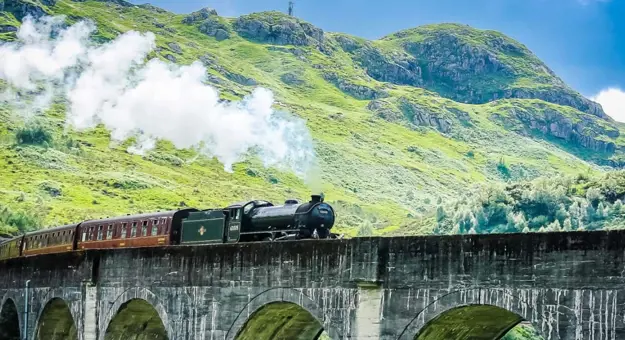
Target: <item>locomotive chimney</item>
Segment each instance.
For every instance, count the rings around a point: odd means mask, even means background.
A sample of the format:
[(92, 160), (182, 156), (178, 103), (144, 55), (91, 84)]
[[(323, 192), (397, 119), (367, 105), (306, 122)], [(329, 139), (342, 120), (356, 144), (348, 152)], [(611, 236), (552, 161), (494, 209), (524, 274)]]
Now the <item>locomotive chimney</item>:
[(321, 202), (323, 201), (322, 197), (323, 196), (318, 194), (314, 194), (312, 195), (311, 196), (311, 202), (314, 203)]

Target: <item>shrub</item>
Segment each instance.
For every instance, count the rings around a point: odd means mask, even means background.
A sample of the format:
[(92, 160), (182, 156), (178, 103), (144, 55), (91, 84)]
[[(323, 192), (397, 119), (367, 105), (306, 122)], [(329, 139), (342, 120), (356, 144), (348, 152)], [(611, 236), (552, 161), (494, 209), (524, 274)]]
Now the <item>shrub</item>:
[(0, 205), (0, 229), (13, 235), (34, 230), (41, 224), (38, 218), (32, 214), (22, 211), (12, 211), (10, 208)]
[(51, 143), (53, 138), (50, 132), (44, 128), (38, 125), (34, 125), (32, 126), (28, 126), (21, 128), (16, 131), (16, 140), (18, 144), (44, 145), (47, 145)]

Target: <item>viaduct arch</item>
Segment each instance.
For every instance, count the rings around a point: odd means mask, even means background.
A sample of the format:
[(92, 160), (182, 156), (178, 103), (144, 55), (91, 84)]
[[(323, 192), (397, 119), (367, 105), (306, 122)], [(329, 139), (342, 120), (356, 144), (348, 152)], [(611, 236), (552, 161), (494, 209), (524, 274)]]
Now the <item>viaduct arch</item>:
[[(322, 308), (302, 290), (282, 287), (268, 289), (253, 297), (240, 311), (226, 334), (226, 340), (241, 340), (252, 339), (250, 335), (260, 332), (264, 334), (272, 334), (280, 339), (289, 339), (310, 340), (316, 340), (324, 331), (333, 339), (341, 339), (336, 329), (335, 322), (323, 312)], [(299, 328), (303, 332), (293, 339), (294, 334), (293, 330)]]

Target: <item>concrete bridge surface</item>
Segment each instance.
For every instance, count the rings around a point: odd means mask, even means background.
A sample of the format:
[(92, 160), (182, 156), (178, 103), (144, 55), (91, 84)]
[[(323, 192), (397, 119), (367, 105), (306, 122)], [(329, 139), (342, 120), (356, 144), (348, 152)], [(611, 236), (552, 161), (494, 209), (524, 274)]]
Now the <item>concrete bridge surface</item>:
[(0, 263), (0, 339), (50, 340), (145, 340), (317, 339), (324, 330), (333, 339), (402, 339), (497, 339), (523, 320), (532, 323), (546, 339), (625, 339), (625, 231), (599, 231), (593, 232), (376, 238), (360, 238), (345, 240), (312, 240), (287, 242), (86, 251), (17, 259)]

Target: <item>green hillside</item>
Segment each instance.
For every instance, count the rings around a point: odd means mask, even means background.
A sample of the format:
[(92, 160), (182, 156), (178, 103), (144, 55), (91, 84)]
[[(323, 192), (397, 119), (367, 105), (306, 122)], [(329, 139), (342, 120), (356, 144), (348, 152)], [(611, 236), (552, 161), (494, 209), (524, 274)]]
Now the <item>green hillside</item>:
[[(479, 30), (456, 24), (429, 25), (392, 34), (374, 42), (340, 33), (328, 33), (310, 23), (276, 12), (257, 13), (229, 19), (208, 8), (188, 15), (177, 15), (148, 5), (134, 6), (123, 1), (5, 0), (0, 5), (0, 38), (10, 43), (19, 41), (15, 32), (26, 15), (64, 15), (67, 26), (91, 18), (98, 27), (91, 40), (104, 44), (131, 30), (155, 33), (157, 46), (147, 57), (184, 65), (199, 61), (207, 70), (207, 83), (219, 90), (222, 100), (239, 101), (260, 86), (270, 89), (276, 98), (274, 108), (304, 119), (314, 141), (316, 164), (312, 176), (306, 179), (279, 167), (264, 167), (259, 158), (251, 156), (234, 164), (232, 173), (225, 171), (222, 162), (196, 150), (176, 148), (170, 140), (160, 140), (155, 150), (142, 155), (127, 152), (134, 139), (115, 144), (105, 126), (80, 131), (67, 126), (68, 102), (59, 98), (44, 113), (25, 116), (8, 100), (0, 101), (0, 193), (0, 221), (6, 234), (37, 225), (52, 225), (89, 218), (189, 206), (206, 208), (257, 197), (279, 203), (287, 198), (308, 199), (310, 192), (322, 190), (338, 212), (338, 231), (350, 234), (433, 233), (437, 223), (421, 223), (443, 202), (457, 197), (475, 183), (498, 183), (532, 179), (542, 176), (601, 172), (603, 167), (620, 166), (623, 141), (620, 128), (598, 106), (568, 87), (526, 47), (498, 32)], [(22, 96), (30, 99), (34, 92), (23, 91)], [(11, 88), (7, 81), (0, 81), (0, 87)]]

